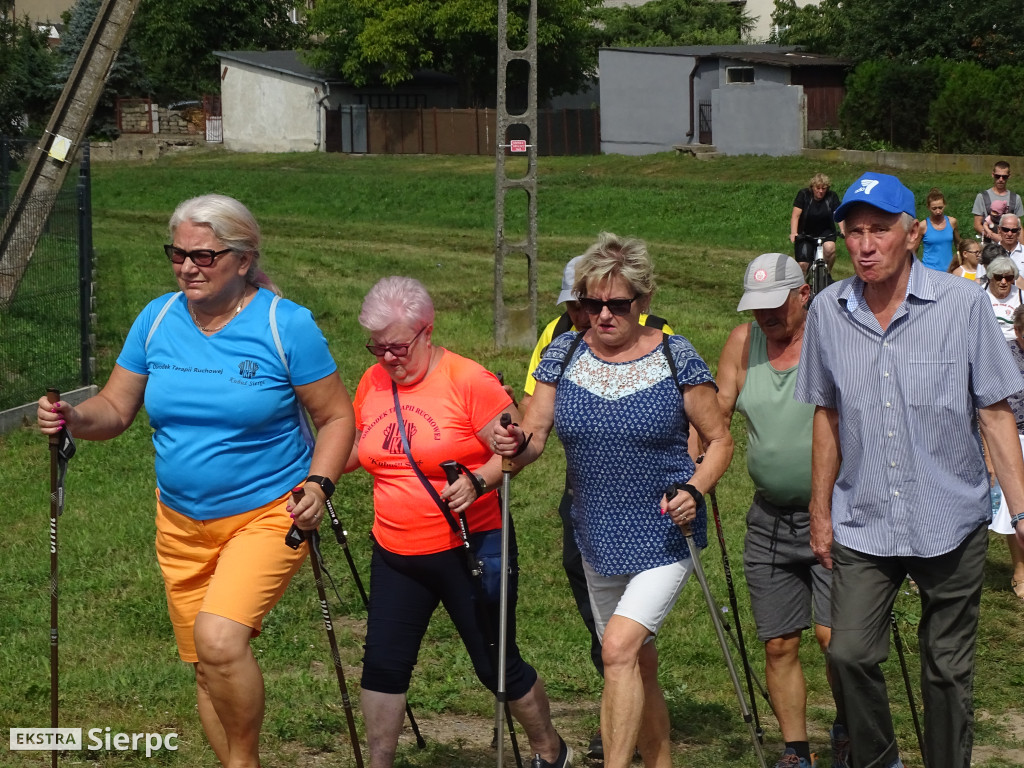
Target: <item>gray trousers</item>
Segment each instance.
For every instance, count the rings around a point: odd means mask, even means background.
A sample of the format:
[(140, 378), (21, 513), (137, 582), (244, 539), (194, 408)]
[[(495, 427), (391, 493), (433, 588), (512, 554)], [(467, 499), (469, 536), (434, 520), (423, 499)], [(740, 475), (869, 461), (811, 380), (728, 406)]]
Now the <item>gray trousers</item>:
[(846, 716), (854, 768), (888, 768), (899, 758), (881, 662), (889, 655), (890, 614), (897, 593), (907, 574), (916, 582), (921, 594), (921, 617), (918, 631), (921, 669), (921, 691), (925, 714), (924, 737), (928, 768), (969, 768), (973, 742), (973, 672), (980, 598), (988, 539), (987, 526), (982, 525), (955, 549), (938, 557), (876, 557), (833, 543), (832, 628), (829, 657)]

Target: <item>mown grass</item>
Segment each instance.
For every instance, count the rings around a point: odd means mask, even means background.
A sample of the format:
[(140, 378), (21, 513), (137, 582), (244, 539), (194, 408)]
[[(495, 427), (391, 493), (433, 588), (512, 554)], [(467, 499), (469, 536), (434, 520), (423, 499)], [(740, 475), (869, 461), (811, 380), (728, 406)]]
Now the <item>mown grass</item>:
[[(425, 281), (438, 307), (435, 341), (478, 360), (520, 387), (528, 355), (523, 349), (496, 350), (492, 336), (494, 163), (487, 158), (236, 155), (214, 152), (139, 164), (96, 165), (94, 183), (101, 383), (140, 307), (174, 285), (161, 248), (170, 211), (184, 197), (214, 190), (237, 196), (251, 207), (265, 230), (264, 267), (290, 297), (314, 310), (350, 389), (370, 361), (356, 317), (364, 293), (383, 274), (407, 274)], [(67, 510), (61, 521), (61, 723), (129, 732), (178, 732), (180, 748), (149, 760), (127, 751), (66, 755), (68, 764), (214, 766), (196, 717), (191, 671), (176, 659), (153, 548), (152, 449), (144, 416), (124, 436), (104, 444), (81, 443), (67, 480)], [(725, 158), (707, 162), (663, 154), (650, 157), (544, 158), (540, 165), (539, 317), (553, 317), (562, 267), (603, 229), (647, 239), (660, 283), (654, 309), (691, 340), (713, 367), (729, 330), (744, 318), (735, 313), (745, 263), (760, 251), (789, 251), (788, 224), (794, 193), (816, 170), (826, 170), (840, 190), (864, 169), (837, 165), (824, 168), (801, 159)], [(48, 461), (45, 441), (28, 427), (0, 439), (3, 545), (0, 576), (0, 727), (48, 725)], [(541, 461), (515, 479), (512, 501), (521, 553), (520, 645), (547, 682), (559, 726), (577, 748), (583, 748), (597, 722), (600, 681), (590, 665), (586, 634), (575, 613), (560, 565), (560, 527), (555, 513), (565, 462), (554, 442)], [(263, 743), (265, 765), (353, 765), (310, 572), (304, 568), (253, 644), (267, 679), (267, 713)], [(753, 753), (697, 583), (687, 588), (658, 640), (678, 765), (754, 765)], [(492, 700), (476, 681), (448, 620), (439, 612), (424, 645), (409, 697), (430, 746), (423, 753), (403, 739), (398, 762), (403, 766), (487, 765)], [(1006, 545), (995, 540), (990, 550), (978, 653), (977, 709), (990, 714), (978, 723), (978, 764), (990, 768), (1017, 764), (1020, 670), (1015, 658), (1024, 633), (1020, 604), (1010, 591)], [(748, 645), (756, 673), (763, 676), (763, 651), (755, 639), (741, 568), (744, 516), (752, 490), (745, 468), (742, 424), (736, 419), (737, 455), (718, 492)], [(365, 613), (337, 547), (325, 539), (325, 553), (342, 599), (332, 601), (349, 687), (356, 695)], [(366, 576), (371, 508), (369, 478), (359, 473), (342, 479), (336, 498), (358, 565)], [(819, 654), (808, 636), (803, 650), (808, 677), (812, 746), (823, 752), (833, 712)], [(987, 180), (957, 175), (903, 175), (920, 199), (932, 185), (944, 189), (951, 213), (967, 223), (974, 193)], [(887, 667), (897, 728), (908, 766), (921, 766), (895, 654)], [(908, 593), (897, 606), (915, 680), (917, 601)], [(716, 543), (703, 559), (719, 604), (727, 605), (727, 592)], [(758, 702), (771, 762), (781, 747), (777, 725), (763, 701)], [(0, 763), (18, 767), (47, 764), (43, 754), (7, 752)], [(207, 402), (198, 391), (195, 402), (213, 417), (228, 403)], [(473, 738), (455, 734), (455, 720), (468, 720)], [(836, 272), (849, 275), (849, 261), (841, 256)]]

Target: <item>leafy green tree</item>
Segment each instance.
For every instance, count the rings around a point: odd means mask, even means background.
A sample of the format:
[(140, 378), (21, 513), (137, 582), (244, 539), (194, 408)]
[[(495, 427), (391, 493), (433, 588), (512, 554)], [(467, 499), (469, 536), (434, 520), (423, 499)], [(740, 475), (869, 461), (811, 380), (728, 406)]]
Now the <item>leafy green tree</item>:
[(601, 28), (599, 39), (603, 46), (634, 47), (690, 45), (706, 44), (713, 45), (738, 44), (743, 36), (753, 29), (754, 21), (750, 16), (732, 4), (709, 0), (653, 0), (642, 5), (634, 6), (601, 8), (595, 13)]
[(134, 49), (143, 53), (145, 72), (152, 84), (153, 95), (160, 100), (193, 99), (205, 93), (220, 93), (219, 63), (214, 50), (288, 50), (296, 47), (305, 35), (303, 26), (291, 22), (290, 14), (297, 3), (293, 0), (177, 0), (162, 2), (154, 0), (140, 3), (129, 34), (129, 39)]
[[(150, 87), (144, 73), (142, 64), (128, 39), (118, 53), (110, 70), (87, 134), (98, 138), (111, 139), (118, 135), (116, 120), (116, 101), (118, 97), (127, 98), (146, 96)], [(57, 50), (57, 60), (51, 85), (49, 90), (55, 101), (63, 90), (92, 27), (102, 0), (78, 0), (64, 16), (66, 28), (61, 44)]]
[(1024, 18), (1021, 14), (1019, 0), (993, 0), (980, 4), (972, 0), (944, 0), (940, 3), (922, 3), (917, 0), (823, 0), (818, 4), (797, 8), (793, 0), (776, 0), (772, 20), (779, 28), (777, 43), (801, 45), (810, 50), (849, 58), (856, 62), (874, 59), (890, 59), (912, 62), (938, 57), (956, 61), (977, 61), (989, 68), (1024, 61)]
[[(411, 79), (415, 71), (429, 68), (458, 78), (464, 106), (494, 104), (497, 78), (497, 4), (491, 0), (320, 0), (308, 15), (309, 30), (318, 42), (308, 47), (307, 58), (313, 65), (336, 73), (355, 86), (377, 81), (392, 86)], [(596, 36), (591, 24), (592, 8), (602, 0), (538, 0), (538, 96), (540, 100), (559, 93), (577, 91), (596, 70)], [(525, 21), (529, 6), (527, 0), (510, 0), (508, 39), (511, 48), (522, 48), (526, 40)]]
[(24, 116), (34, 124), (45, 122), (52, 106), (52, 99), (48, 97), (48, 88), (51, 82), (55, 57), (48, 47), (45, 34), (39, 31), (26, 19), (19, 22), (13, 18), (13, 2), (0, 2), (0, 133), (12, 137), (21, 135), (25, 128)]

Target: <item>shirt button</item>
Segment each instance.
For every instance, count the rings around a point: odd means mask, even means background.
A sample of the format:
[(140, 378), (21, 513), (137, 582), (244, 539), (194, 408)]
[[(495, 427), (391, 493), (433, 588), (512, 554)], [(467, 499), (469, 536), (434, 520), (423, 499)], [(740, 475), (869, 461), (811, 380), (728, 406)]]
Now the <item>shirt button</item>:
[(888, 378), (890, 374), (886, 371), (885, 373), (884, 371), (884, 377), (887, 378)]
[(889, 343), (886, 341), (887, 342), (883, 342), (883, 347), (887, 348), (889, 347)]
[(895, 461), (891, 461), (890, 466), (892, 467), (896, 467), (896, 463)]
[(892, 494), (896, 497), (900, 496), (899, 495), (899, 491), (897, 490)]
[(889, 439), (890, 438), (894, 437), (894, 432), (890, 431), (888, 434)]
[(891, 402), (886, 402), (884, 406), (888, 408), (891, 407)]

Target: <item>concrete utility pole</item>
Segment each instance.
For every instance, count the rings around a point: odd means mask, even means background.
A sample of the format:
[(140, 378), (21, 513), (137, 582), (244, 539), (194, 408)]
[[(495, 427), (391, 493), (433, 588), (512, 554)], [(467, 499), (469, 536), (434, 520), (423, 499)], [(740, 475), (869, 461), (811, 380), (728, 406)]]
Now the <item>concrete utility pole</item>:
[[(498, 27), (497, 137), (496, 146), (496, 217), (494, 314), (495, 340), (498, 348), (513, 346), (532, 348), (537, 339), (537, 177), (537, 0), (530, 0), (527, 46), (521, 50), (511, 50), (508, 45), (508, 0), (499, 0)], [(505, 284), (506, 258), (513, 254), (522, 254), (526, 259), (528, 303), (511, 308), (506, 306)], [(526, 230), (525, 239), (511, 242), (505, 236), (506, 195), (511, 190), (524, 190), (527, 197)], [(528, 70), (527, 109), (521, 114), (509, 115), (507, 100), (507, 79), (509, 64), (516, 61), (524, 62)], [(511, 180), (506, 173), (506, 148), (515, 154), (526, 153), (528, 167), (526, 174)], [(527, 126), (529, 139), (509, 140), (508, 131), (511, 125)]]
[(38, 240), (93, 115), (113, 63), (126, 35), (139, 0), (103, 0), (95, 20), (39, 144), (27, 162), (27, 169), (14, 201), (0, 228), (0, 308), (8, 305), (31, 259)]

